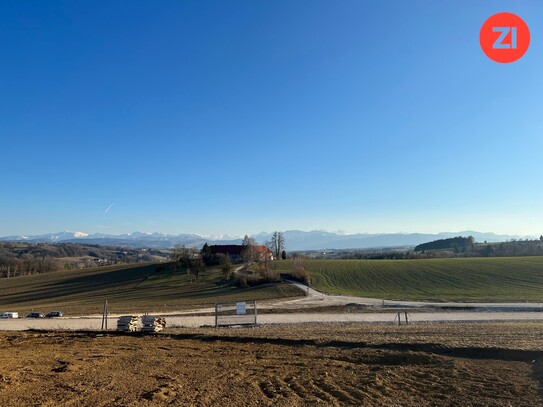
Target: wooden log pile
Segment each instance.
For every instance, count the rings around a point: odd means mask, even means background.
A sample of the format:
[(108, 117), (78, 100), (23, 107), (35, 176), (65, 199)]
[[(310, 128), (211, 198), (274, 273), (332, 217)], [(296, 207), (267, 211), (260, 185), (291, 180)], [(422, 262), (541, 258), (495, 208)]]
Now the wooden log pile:
[(150, 315), (144, 315), (142, 318), (142, 332), (159, 332), (165, 328), (166, 326), (166, 322), (165, 318), (152, 316)]
[(121, 316), (117, 321), (117, 331), (128, 332), (134, 332), (139, 330), (140, 328), (140, 322), (138, 316), (130, 315), (126, 315), (128, 316)]

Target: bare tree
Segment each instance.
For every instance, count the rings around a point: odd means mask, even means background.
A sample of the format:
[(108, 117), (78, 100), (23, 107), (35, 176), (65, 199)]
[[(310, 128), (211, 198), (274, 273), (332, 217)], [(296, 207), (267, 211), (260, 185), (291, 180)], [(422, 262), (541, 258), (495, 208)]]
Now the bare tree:
[(198, 250), (192, 248), (188, 248), (183, 245), (175, 245), (170, 256), (175, 270), (178, 268), (190, 270), (188, 269), (194, 269), (195, 274), (198, 275), (199, 271), (201, 271), (202, 265), (202, 259), (200, 254)]
[(271, 239), (267, 244), (268, 248), (269, 247), (273, 254), (275, 259), (279, 259), (283, 250), (284, 250), (284, 245), (285, 243), (283, 233), (278, 231), (275, 231), (272, 235)]
[(242, 251), (242, 256), (244, 263), (248, 264), (253, 262), (258, 259), (258, 255), (257, 251), (255, 247), (256, 243), (255, 239), (246, 235), (244, 236), (242, 243), (243, 248)]
[(171, 255), (170, 253), (170, 258), (173, 263), (178, 263), (184, 255), (186, 249), (184, 245), (175, 245), (172, 250)]
[(225, 254), (220, 254), (220, 260), (221, 270), (225, 281), (227, 280), (233, 267), (231, 262), (230, 259), (229, 255)]
[(256, 242), (254, 238), (247, 235), (245, 235), (242, 241), (242, 244), (243, 246), (254, 245), (252, 246), (256, 245)]

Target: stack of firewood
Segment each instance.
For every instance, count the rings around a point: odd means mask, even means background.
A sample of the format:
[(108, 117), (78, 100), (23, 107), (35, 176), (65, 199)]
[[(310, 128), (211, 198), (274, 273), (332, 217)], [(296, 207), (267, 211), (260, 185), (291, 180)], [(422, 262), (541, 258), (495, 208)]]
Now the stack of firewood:
[(142, 318), (142, 325), (143, 323), (142, 330), (144, 332), (158, 332), (165, 328), (166, 326), (166, 322), (165, 318), (152, 316), (150, 315), (144, 315)]
[(117, 321), (117, 331), (130, 332), (134, 332), (139, 330), (140, 328), (140, 324), (138, 316), (130, 315), (126, 315), (128, 316), (121, 316)]

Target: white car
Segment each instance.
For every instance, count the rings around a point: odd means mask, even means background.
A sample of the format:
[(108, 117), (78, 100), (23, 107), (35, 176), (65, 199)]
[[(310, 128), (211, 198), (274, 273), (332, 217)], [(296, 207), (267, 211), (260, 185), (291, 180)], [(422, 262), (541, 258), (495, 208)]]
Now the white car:
[(6, 318), (4, 319), (11, 318), (19, 318), (18, 313), (16, 312), (4, 312), (1, 316), (0, 314), (0, 318)]

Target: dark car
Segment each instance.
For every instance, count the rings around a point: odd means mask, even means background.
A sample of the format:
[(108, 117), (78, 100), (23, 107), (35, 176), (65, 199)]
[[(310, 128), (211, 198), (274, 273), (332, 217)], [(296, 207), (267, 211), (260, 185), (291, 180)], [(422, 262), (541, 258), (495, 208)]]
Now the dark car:
[(46, 316), (42, 313), (38, 312), (32, 312), (27, 315), (27, 318), (43, 318)]
[(63, 312), (61, 311), (51, 311), (53, 312), (49, 312), (46, 316), (48, 318), (58, 317), (62, 317), (63, 316)]

